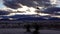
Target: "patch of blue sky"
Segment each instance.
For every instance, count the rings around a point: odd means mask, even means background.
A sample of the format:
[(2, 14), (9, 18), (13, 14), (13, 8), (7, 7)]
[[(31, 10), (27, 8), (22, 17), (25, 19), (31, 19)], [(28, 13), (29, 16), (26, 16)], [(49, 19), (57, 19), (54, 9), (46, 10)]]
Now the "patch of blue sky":
[(4, 8), (5, 7), (2, 1), (2, 0), (0, 2), (0, 8)]
[(1, 2), (0, 4), (0, 8), (4, 8), (5, 7)]

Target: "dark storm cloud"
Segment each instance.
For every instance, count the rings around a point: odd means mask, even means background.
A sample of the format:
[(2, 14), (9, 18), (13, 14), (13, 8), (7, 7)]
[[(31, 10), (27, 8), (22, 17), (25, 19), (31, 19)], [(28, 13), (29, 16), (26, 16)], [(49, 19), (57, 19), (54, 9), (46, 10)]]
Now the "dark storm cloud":
[(0, 15), (7, 15), (11, 13), (9, 12), (4, 10), (0, 10)]
[(20, 7), (21, 6), (17, 4), (21, 4), (29, 7), (36, 7), (37, 5), (40, 6), (44, 5), (45, 6), (50, 6), (50, 1), (48, 0), (4, 0), (4, 5), (8, 6), (9, 7), (14, 9), (15, 8), (16, 9)]
[(60, 12), (60, 8), (58, 7), (52, 7), (48, 8), (41, 12), (51, 14), (60, 15), (58, 12)]
[(4, 0), (4, 5), (5, 5), (10, 8), (16, 9), (20, 7), (21, 7), (17, 2), (16, 0)]

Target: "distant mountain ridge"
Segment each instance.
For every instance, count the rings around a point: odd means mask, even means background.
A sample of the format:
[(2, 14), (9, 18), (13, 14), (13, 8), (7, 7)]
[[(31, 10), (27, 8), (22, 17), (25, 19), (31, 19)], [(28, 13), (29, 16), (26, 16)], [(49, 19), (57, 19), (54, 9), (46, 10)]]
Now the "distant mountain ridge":
[(33, 21), (44, 20), (60, 20), (60, 18), (52, 17), (42, 16), (38, 17), (34, 15), (16, 15), (12, 16), (0, 16), (3, 18), (1, 19), (0, 20), (10, 20), (11, 17), (13, 20), (23, 20), (21, 21), (28, 20), (28, 21), (31, 20), (29, 21), (35, 20)]

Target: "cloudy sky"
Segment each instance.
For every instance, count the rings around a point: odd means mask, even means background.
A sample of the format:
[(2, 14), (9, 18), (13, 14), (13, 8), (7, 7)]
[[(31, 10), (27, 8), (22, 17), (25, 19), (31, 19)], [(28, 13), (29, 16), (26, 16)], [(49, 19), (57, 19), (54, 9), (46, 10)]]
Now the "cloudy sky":
[[(17, 0), (14, 0), (11, 2), (11, 0), (9, 0), (9, 3), (8, 0), (4, 0), (4, 2), (3, 2), (3, 0), (0, 0), (0, 10), (1, 8), (5, 10), (9, 9), (13, 11), (17, 11), (18, 10), (18, 11), (26, 11), (23, 13), (22, 14), (38, 14), (35, 12), (36, 10), (39, 11), (39, 10), (36, 9), (36, 7), (38, 5), (41, 10), (42, 7), (40, 7), (40, 5), (44, 5), (44, 4), (41, 4), (39, 3), (40, 0), (37, 1), (31, 1), (31, 0), (29, 0), (29, 2), (27, 0), (24, 0), (24, 1), (23, 0), (18, 0), (18, 1)], [(41, 16), (46, 16), (47, 15), (47, 16), (49, 15), (53, 17), (59, 17), (60, 18), (60, 16), (59, 15), (55, 15), (55, 14), (40, 13), (39, 15), (41, 15)], [(60, 4), (59, 3), (60, 3), (60, 0), (51, 0), (51, 4), (56, 4), (57, 7), (60, 7)], [(12, 13), (8, 15), (12, 15), (13, 14), (15, 15), (15, 13)], [(21, 13), (16, 13), (16, 14), (21, 14)], [(48, 6), (48, 4), (45, 5), (45, 6)], [(3, 3), (5, 3), (3, 4)], [(29, 3), (27, 4), (27, 3)], [(12, 6), (12, 5), (14, 5)], [(18, 2), (19, 1), (19, 2)], [(25, 3), (25, 4), (24, 3)], [(5, 4), (5, 5), (4, 5)], [(59, 13), (59, 12), (58, 12)]]
[[(56, 5), (60, 7), (60, 3), (59, 5), (60, 1), (60, 0), (50, 0), (52, 1), (52, 3), (52, 4), (56, 3), (58, 4)], [(3, 3), (3, 0), (0, 0), (0, 8), (5, 7)], [(55, 2), (53, 2), (53, 1), (57, 1)]]

